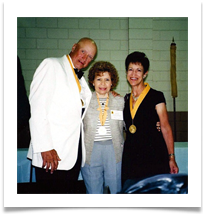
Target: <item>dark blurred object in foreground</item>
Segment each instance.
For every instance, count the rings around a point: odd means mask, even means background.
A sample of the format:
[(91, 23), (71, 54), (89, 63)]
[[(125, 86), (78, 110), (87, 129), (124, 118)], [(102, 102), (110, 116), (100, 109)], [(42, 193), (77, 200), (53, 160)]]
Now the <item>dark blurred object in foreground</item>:
[(30, 116), (30, 106), (26, 92), (23, 74), (22, 73), (21, 65), (19, 57), (17, 55), (17, 148), (29, 148), (30, 138), (29, 120)]
[(118, 193), (123, 194), (187, 194), (188, 192), (188, 175), (186, 174), (162, 174), (150, 177), (149, 177), (142, 180), (138, 180), (132, 179), (127, 180), (124, 185), (121, 192)]

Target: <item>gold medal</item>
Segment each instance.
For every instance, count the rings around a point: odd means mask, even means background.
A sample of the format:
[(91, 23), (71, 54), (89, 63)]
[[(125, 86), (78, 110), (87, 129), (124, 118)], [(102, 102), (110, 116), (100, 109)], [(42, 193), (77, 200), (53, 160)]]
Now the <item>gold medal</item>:
[(137, 129), (135, 125), (132, 124), (129, 128), (130, 133), (134, 134), (135, 133)]

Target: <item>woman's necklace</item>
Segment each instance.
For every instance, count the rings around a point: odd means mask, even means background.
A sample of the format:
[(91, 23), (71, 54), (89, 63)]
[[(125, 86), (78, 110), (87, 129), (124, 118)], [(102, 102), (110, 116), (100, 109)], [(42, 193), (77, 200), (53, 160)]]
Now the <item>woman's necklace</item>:
[(136, 101), (139, 97), (138, 95), (136, 98), (132, 92), (132, 97), (135, 102), (136, 102)]

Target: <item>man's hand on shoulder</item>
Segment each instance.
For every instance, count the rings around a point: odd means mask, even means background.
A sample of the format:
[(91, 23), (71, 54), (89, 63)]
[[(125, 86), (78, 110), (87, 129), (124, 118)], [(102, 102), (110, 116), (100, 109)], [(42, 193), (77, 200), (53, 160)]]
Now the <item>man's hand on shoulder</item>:
[(119, 94), (115, 91), (110, 91), (114, 97), (119, 96), (121, 95)]

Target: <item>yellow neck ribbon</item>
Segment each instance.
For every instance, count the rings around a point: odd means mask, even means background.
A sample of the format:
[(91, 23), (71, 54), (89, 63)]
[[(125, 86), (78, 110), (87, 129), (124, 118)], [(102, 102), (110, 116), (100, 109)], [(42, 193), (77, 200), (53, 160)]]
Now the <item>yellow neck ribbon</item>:
[(150, 89), (150, 87), (148, 83), (144, 83), (145, 87), (146, 86), (140, 95), (134, 106), (134, 108), (132, 108), (133, 104), (132, 95), (133, 92), (131, 92), (130, 99), (130, 110), (132, 119), (134, 119), (136, 113), (141, 103), (149, 91)]
[(102, 108), (100, 103), (98, 94), (96, 92), (97, 98), (97, 99), (99, 107), (97, 110), (100, 111), (99, 117), (102, 127), (104, 125), (106, 120), (107, 114), (107, 110), (109, 109), (108, 105), (109, 99), (109, 95), (108, 95), (105, 106), (104, 111), (105, 112), (102, 112)]
[(67, 55), (68, 60), (71, 66), (75, 79), (78, 86), (79, 92), (81, 92), (81, 86), (78, 78), (74, 70), (69, 56)]

